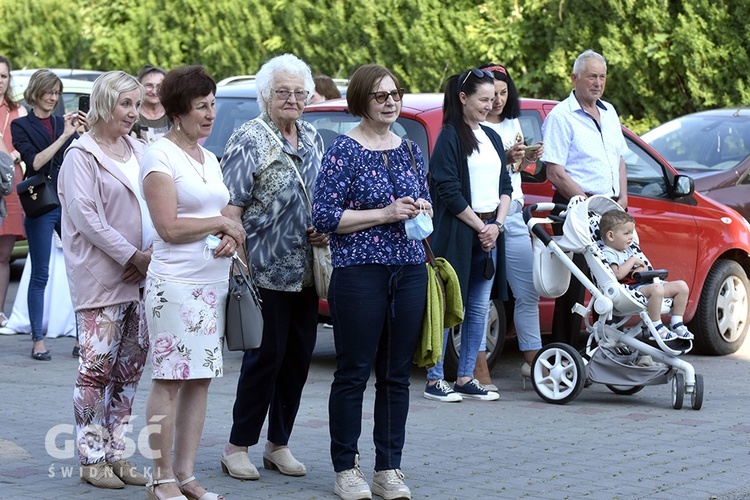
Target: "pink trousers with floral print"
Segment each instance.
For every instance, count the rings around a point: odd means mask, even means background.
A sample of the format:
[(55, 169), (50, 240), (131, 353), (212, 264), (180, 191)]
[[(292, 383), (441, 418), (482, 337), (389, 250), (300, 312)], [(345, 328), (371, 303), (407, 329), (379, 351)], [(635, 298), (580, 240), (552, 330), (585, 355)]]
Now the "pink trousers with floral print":
[(82, 310), (76, 313), (80, 353), (79, 371), (73, 397), (79, 457), (81, 465), (91, 464), (105, 460), (110, 463), (122, 459), (126, 445), (125, 439), (137, 386), (143, 371), (149, 348), (149, 336), (143, 312), (143, 301), (133, 301), (112, 306)]

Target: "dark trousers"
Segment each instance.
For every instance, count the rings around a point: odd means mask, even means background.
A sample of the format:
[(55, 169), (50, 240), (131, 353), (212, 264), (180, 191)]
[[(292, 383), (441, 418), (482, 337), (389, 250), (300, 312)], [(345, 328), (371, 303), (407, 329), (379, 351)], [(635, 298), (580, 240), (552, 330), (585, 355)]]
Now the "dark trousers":
[(318, 299), (314, 287), (306, 287), (300, 292), (286, 292), (260, 288), (264, 321), (263, 340), (259, 348), (245, 352), (238, 382), (236, 399), (233, 411), (233, 424), (229, 441), (236, 446), (252, 446), (258, 443), (262, 426), (268, 412), (268, 441), (278, 445), (287, 445), (299, 407), (302, 390), (306, 381), (317, 334)]
[[(582, 316), (570, 312), (576, 303), (583, 303), (585, 295), (585, 288), (575, 276), (571, 276), (570, 284), (567, 291), (563, 295), (556, 299), (554, 309), (551, 342), (563, 342), (575, 347), (580, 342), (582, 321)], [(572, 259), (574, 263), (585, 275), (590, 276), (590, 272), (584, 256), (580, 254), (574, 254)], [(555, 203), (567, 204), (569, 202), (556, 192), (551, 200)], [(561, 224), (554, 224), (553, 229), (554, 235), (561, 235), (563, 229)]]
[(332, 462), (336, 473), (354, 467), (357, 445), (361, 432), (363, 397), (374, 362), (376, 378), (373, 439), (376, 450), (375, 471), (400, 468), (409, 403), (409, 379), (416, 343), (421, 329), (426, 301), (427, 274), (425, 264), (400, 266), (366, 265), (334, 269), (329, 294), (335, 341), (337, 366), (329, 400), (329, 417)]
[(60, 231), (61, 207), (51, 211), (38, 217), (25, 217), (24, 224), (27, 236), (30, 262), (32, 266), (27, 295), (27, 301), (31, 330), (32, 340), (36, 342), (44, 339), (43, 325), (44, 315), (44, 296), (49, 277), (49, 265), (52, 248), (52, 235), (54, 230)]

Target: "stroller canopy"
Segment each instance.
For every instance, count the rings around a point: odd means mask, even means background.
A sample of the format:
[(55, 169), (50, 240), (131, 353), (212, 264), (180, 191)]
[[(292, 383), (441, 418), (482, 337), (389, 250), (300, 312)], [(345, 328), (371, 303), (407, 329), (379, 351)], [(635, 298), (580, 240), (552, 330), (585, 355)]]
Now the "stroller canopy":
[(569, 202), (566, 216), (563, 228), (563, 235), (557, 240), (557, 244), (565, 251), (571, 251), (577, 253), (582, 253), (586, 247), (593, 243), (590, 226), (589, 213), (594, 212), (602, 214), (611, 210), (623, 210), (619, 204), (610, 198), (600, 195), (595, 195), (583, 200), (579, 197), (575, 197)]

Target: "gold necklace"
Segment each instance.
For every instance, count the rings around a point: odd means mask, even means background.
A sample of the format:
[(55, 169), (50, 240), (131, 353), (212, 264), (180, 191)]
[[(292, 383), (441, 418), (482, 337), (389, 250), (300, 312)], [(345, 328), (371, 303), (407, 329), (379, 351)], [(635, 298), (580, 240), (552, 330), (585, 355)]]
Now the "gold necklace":
[[(125, 156), (127, 153), (127, 147), (122, 155), (114, 151), (109, 145), (102, 141), (92, 132), (91, 134), (95, 141), (99, 144), (104, 146), (114, 155), (119, 158), (122, 163), (125, 163)], [(119, 136), (115, 143), (119, 143), (120, 140)]]
[[(362, 136), (365, 140), (367, 143), (368, 148), (372, 151), (376, 151), (375, 150), (372, 146), (366, 134), (365, 133), (365, 129), (360, 124), (360, 128)], [(389, 131), (387, 147), (385, 148), (381, 148), (381, 150), (384, 149), (391, 149), (392, 141), (393, 143), (392, 136)]]
[[(204, 184), (207, 184), (207, 180), (205, 176), (205, 158), (200, 145), (196, 144), (198, 153), (200, 159), (198, 161), (187, 153), (186, 149), (181, 146), (178, 141), (175, 133), (171, 133), (168, 138), (181, 150), (188, 160), (188, 162), (191, 166), (201, 178)], [(191, 160), (201, 163), (202, 173), (197, 169)]]

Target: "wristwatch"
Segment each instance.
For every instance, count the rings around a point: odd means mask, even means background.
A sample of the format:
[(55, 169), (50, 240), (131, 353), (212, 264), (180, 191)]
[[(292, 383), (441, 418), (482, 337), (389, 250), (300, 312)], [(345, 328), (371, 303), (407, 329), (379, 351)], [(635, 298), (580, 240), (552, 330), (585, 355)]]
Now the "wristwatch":
[(502, 233), (504, 230), (504, 225), (502, 222), (496, 221), (493, 223), (498, 226), (500, 232)]

